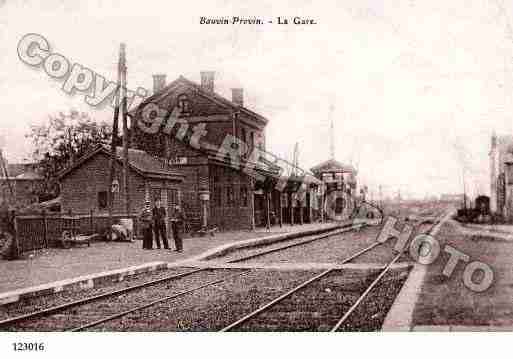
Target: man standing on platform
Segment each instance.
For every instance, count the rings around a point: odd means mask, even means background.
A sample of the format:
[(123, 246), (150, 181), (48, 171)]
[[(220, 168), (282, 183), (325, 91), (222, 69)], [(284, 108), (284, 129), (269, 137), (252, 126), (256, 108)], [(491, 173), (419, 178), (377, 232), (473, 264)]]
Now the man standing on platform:
[(152, 211), (153, 218), (154, 232), (156, 244), (158, 249), (161, 249), (160, 238), (161, 236), (162, 238), (163, 245), (165, 249), (169, 249), (169, 246), (166, 233), (166, 225), (165, 223), (166, 213), (165, 209), (161, 205), (161, 201), (158, 199), (155, 200), (155, 206)]
[(183, 251), (183, 247), (181, 235), (180, 231), (183, 224), (185, 220), (185, 216), (182, 210), (181, 210), (180, 206), (176, 205), (173, 214), (171, 222), (172, 224), (172, 230), (175, 243), (176, 251), (181, 253)]
[(143, 249), (152, 249), (152, 241), (153, 243), (152, 234), (152, 214), (149, 200), (145, 200), (145, 205), (140, 215), (140, 219), (143, 237)]

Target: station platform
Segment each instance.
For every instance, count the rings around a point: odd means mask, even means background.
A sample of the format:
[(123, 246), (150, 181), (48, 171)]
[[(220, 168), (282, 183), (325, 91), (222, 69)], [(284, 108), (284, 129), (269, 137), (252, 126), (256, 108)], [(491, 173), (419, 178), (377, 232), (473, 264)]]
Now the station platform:
[[(488, 228), (465, 226), (449, 218), (441, 227), (435, 237), (440, 243), (441, 252), (436, 261), (429, 265), (416, 264), (385, 320), (382, 331), (498, 331), (509, 331), (513, 326), (513, 272), (510, 267), (513, 256), (513, 244), (510, 236), (504, 236), (504, 227), (496, 231)], [(451, 255), (443, 250), (447, 244), (470, 257), (468, 262), (479, 261), (485, 263), (491, 267), (494, 273), (494, 278), (490, 287), (482, 292), (471, 291), (464, 283), (463, 275), (466, 264), (460, 260), (449, 278), (442, 273)], [(478, 282), (480, 277), (474, 278)]]
[[(93, 286), (95, 278), (114, 275), (122, 276), (159, 269), (174, 263), (185, 262), (192, 259), (201, 258), (203, 253), (213, 254), (218, 248), (223, 249), (232, 245), (236, 246), (242, 243), (249, 243), (260, 238), (287, 236), (292, 233), (300, 233), (319, 230), (325, 231), (338, 227), (336, 223), (316, 223), (281, 227), (275, 226), (268, 230), (260, 228), (254, 231), (242, 231), (220, 232), (213, 236), (184, 238), (184, 251), (180, 253), (165, 249), (142, 250), (142, 241), (128, 242), (91, 242), (91, 247), (80, 247), (65, 249), (48, 249), (25, 253), (27, 259), (12, 261), (0, 260), (0, 302), (7, 297), (18, 300), (19, 294), (39, 291), (43, 293), (49, 290), (62, 290), (63, 286), (78, 282), (86, 286)], [(170, 248), (174, 248), (172, 237), (169, 241)]]

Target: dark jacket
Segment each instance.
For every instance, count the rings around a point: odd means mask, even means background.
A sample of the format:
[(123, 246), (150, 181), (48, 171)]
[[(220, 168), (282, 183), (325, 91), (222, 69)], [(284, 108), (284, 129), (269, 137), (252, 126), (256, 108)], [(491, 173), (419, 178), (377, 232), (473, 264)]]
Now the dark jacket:
[(139, 218), (141, 223), (141, 228), (146, 229), (151, 228), (152, 222), (152, 214), (150, 210), (148, 209), (143, 209), (143, 210), (141, 213)]
[(164, 207), (159, 207), (161, 208), (154, 207), (152, 211), (153, 219), (154, 223), (159, 225), (165, 223), (166, 212)]
[(173, 212), (172, 222), (173, 221), (177, 223), (183, 223), (185, 220), (186, 219), (183, 211), (181, 210), (176, 210), (176, 208)]

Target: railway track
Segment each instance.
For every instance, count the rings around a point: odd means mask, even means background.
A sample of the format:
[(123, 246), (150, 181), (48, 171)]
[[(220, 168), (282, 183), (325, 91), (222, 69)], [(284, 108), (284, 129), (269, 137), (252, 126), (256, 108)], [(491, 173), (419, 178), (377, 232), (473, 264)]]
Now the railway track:
[[(32, 312), (0, 321), (0, 330), (9, 329), (28, 328), (32, 330), (55, 330), (80, 331), (95, 327), (156, 305), (173, 300), (211, 286), (225, 282), (250, 273), (253, 269), (242, 269), (234, 270), (201, 268), (192, 270), (114, 291), (93, 296)], [(259, 314), (267, 311), (303, 289), (333, 276), (340, 271), (329, 269), (313, 277), (272, 301), (226, 327), (221, 331), (227, 331), (242, 327), (241, 325), (250, 321)], [(308, 243), (359, 228), (360, 224), (322, 234), (287, 243), (273, 248), (256, 251), (247, 255), (229, 260), (228, 263), (236, 263)], [(347, 318), (361, 303), (366, 295), (382, 280), (402, 254), (398, 254), (380, 273), (367, 288), (362, 295), (362, 299), (358, 299), (353, 306), (349, 307), (346, 315), (340, 319), (332, 329), (337, 330), (342, 326)], [(342, 263), (346, 263), (378, 246), (376, 242), (343, 260)], [(199, 275), (203, 276), (195, 283), (194, 277)], [(204, 279), (205, 275), (212, 277)]]
[[(124, 299), (130, 293), (157, 286), (164, 286), (168, 283), (187, 278), (200, 273), (205, 273), (209, 271), (215, 271), (208, 268), (201, 268), (180, 273), (105, 293), (100, 294), (80, 299), (9, 318), (0, 321), (0, 330), (7, 328), (15, 330), (17, 325), (38, 321), (42, 322), (45, 318), (54, 317), (61, 318), (57, 320), (50, 320), (51, 326), (47, 329), (54, 329), (55, 325), (63, 321), (71, 322), (70, 317), (77, 314), (77, 308), (99, 302), (105, 301), (109, 299), (114, 300)], [(239, 270), (236, 274), (232, 274), (203, 283), (166, 296), (161, 296), (153, 300), (147, 301), (143, 304), (134, 304), (131, 308), (114, 313), (110, 313), (101, 318), (71, 328), (72, 332), (86, 329), (105, 322), (113, 320), (162, 302), (172, 300), (184, 295), (192, 293), (208, 286), (211, 286), (245, 274), (250, 270)], [(326, 238), (352, 230), (361, 228), (364, 224), (357, 224), (332, 231), (319, 235), (313, 236), (297, 241), (293, 241), (270, 249), (258, 250), (253, 253), (244, 256), (229, 260), (228, 263), (235, 263), (255, 258), (279, 251), (313, 242), (314, 241)], [(74, 315), (66, 315), (61, 313), (71, 312)], [(62, 330), (71, 330), (68, 326)], [(120, 303), (119, 307), (127, 307)]]
[[(361, 294), (355, 295), (355, 287), (348, 290), (338, 283), (337, 279), (343, 270), (335, 269), (328, 269), (317, 275), (307, 280), (285, 293), (261, 306), (255, 310), (223, 328), (220, 332), (235, 331), (257, 331), (314, 330), (335, 332), (343, 329), (348, 329), (352, 326), (344, 327), (353, 313), (357, 311), (373, 291), (383, 284), (384, 278), (390, 275), (391, 269), (404, 253), (402, 250), (389, 261), (372, 281), (363, 285), (364, 289)], [(344, 260), (345, 264), (377, 246), (376, 242)], [(428, 230), (417, 233), (430, 233), (440, 220), (436, 220), (433, 225), (419, 224)], [(386, 287), (382, 294), (386, 295), (390, 294)], [(391, 288), (399, 290), (402, 283), (396, 289), (393, 282)], [(383, 310), (377, 304), (374, 309)], [(291, 313), (301, 313), (295, 316)], [(403, 279), (399, 276), (399, 280)]]

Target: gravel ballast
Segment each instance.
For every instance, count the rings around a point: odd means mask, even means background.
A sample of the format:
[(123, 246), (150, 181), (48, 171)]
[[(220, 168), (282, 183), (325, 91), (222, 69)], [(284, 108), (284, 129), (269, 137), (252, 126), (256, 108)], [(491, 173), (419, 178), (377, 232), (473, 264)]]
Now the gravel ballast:
[(230, 273), (241, 272), (234, 270), (216, 269), (214, 270), (207, 270), (195, 273), (182, 278), (175, 279), (132, 291), (126, 293), (115, 297), (111, 297), (64, 310), (54, 314), (36, 319), (23, 321), (10, 327), (2, 328), (2, 330), (16, 330), (57, 331), (68, 330), (122, 311), (144, 304), (148, 303), (154, 300), (180, 292), (200, 284), (220, 278)]

